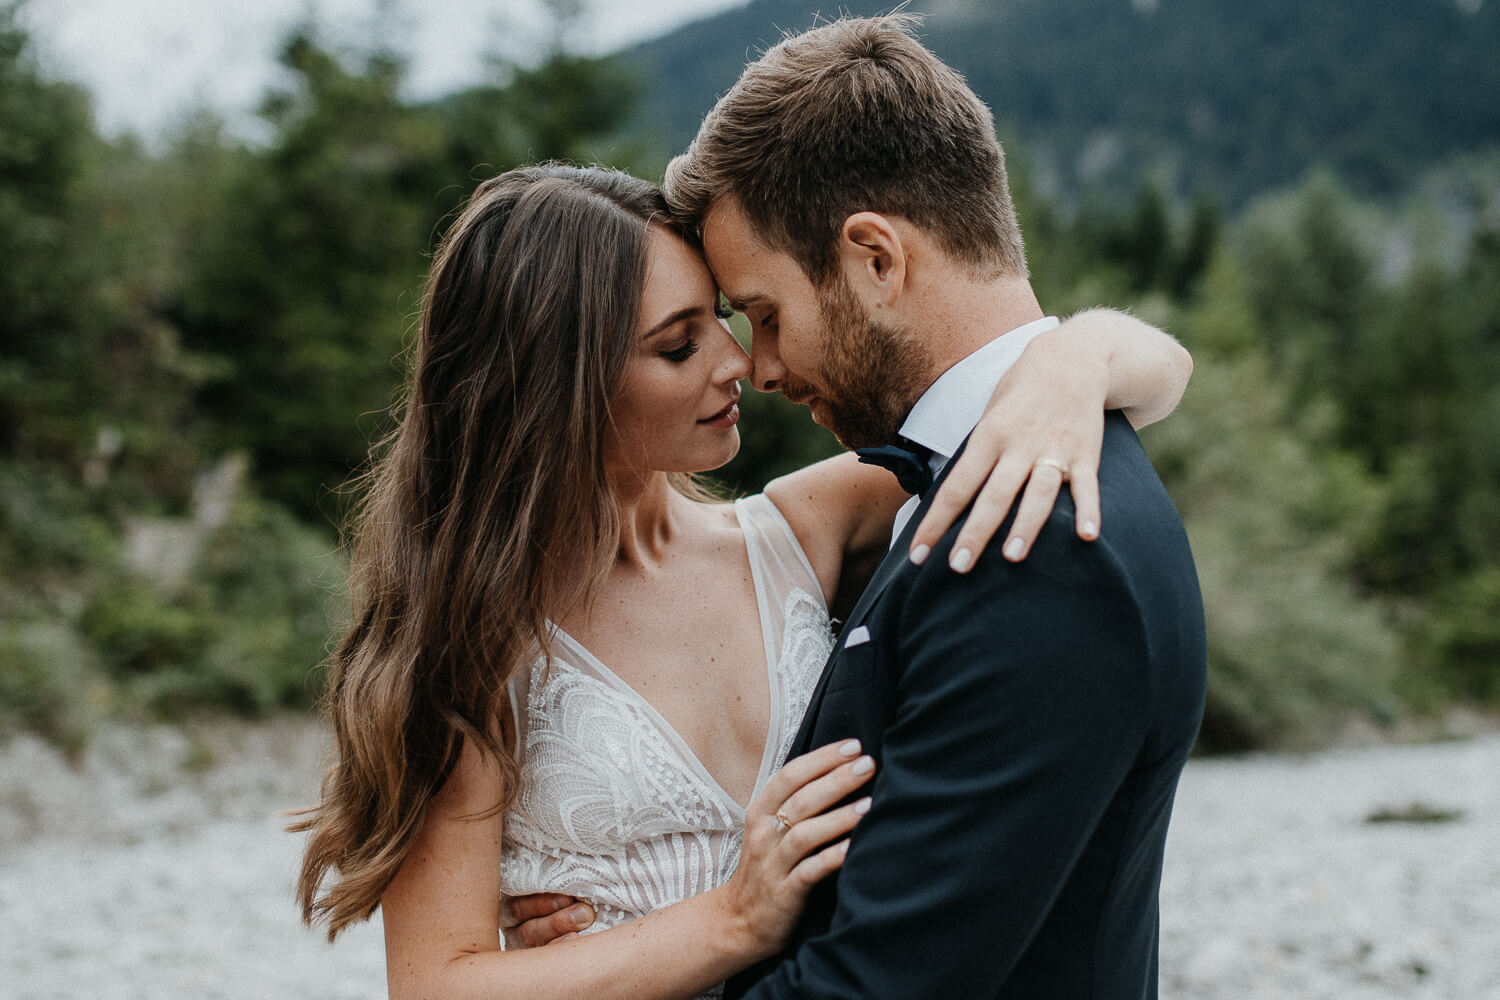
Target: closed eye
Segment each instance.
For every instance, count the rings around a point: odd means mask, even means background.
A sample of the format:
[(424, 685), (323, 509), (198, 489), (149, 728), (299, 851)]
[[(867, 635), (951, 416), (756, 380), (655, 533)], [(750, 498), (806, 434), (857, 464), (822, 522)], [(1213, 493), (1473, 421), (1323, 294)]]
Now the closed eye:
[(659, 351), (660, 356), (673, 363), (684, 363), (700, 349), (696, 340), (689, 340), (675, 349)]

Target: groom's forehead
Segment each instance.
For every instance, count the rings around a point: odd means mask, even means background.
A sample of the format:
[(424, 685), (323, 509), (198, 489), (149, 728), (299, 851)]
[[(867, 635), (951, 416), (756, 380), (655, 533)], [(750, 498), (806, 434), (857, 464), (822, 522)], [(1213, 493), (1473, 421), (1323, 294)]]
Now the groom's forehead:
[(699, 231), (702, 243), (706, 250), (711, 243), (723, 240), (731, 240), (742, 237), (748, 226), (743, 212), (734, 196), (726, 195), (714, 200), (704, 212), (699, 222)]
[(705, 213), (701, 227), (702, 245), (709, 266), (731, 306), (739, 311), (759, 305), (772, 304), (777, 298), (778, 283), (784, 279), (787, 265), (796, 266), (784, 251), (768, 245), (753, 226), (732, 196), (725, 196), (715, 201)]

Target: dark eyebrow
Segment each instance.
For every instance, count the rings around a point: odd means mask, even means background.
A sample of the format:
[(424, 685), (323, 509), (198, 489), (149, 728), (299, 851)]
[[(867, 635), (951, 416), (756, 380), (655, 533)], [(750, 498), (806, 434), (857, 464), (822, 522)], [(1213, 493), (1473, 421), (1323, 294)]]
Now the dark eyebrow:
[(689, 319), (703, 311), (702, 306), (693, 306), (677, 310), (660, 321), (642, 335), (641, 340), (648, 340), (673, 325), (685, 319)]

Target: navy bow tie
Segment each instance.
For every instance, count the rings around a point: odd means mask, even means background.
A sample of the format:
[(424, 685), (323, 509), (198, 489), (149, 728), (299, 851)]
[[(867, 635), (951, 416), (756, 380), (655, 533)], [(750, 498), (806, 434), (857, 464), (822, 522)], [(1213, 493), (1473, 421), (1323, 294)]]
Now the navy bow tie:
[(933, 479), (929, 463), (931, 452), (924, 447), (908, 442), (909, 446), (889, 445), (856, 449), (855, 453), (860, 462), (885, 468), (893, 473), (904, 490), (913, 495), (922, 496), (930, 489)]

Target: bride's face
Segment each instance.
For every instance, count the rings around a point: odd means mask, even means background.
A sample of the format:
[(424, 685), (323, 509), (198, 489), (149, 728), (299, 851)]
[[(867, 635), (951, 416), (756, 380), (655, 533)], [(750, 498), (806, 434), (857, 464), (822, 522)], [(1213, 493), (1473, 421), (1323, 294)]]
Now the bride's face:
[(718, 290), (701, 256), (677, 236), (655, 225), (649, 230), (647, 267), (635, 344), (620, 389), (612, 403), (614, 430), (606, 445), (606, 463), (637, 472), (700, 472), (720, 467), (731, 459), (739, 449), (738, 418), (739, 381), (749, 375), (749, 359), (718, 313)]

